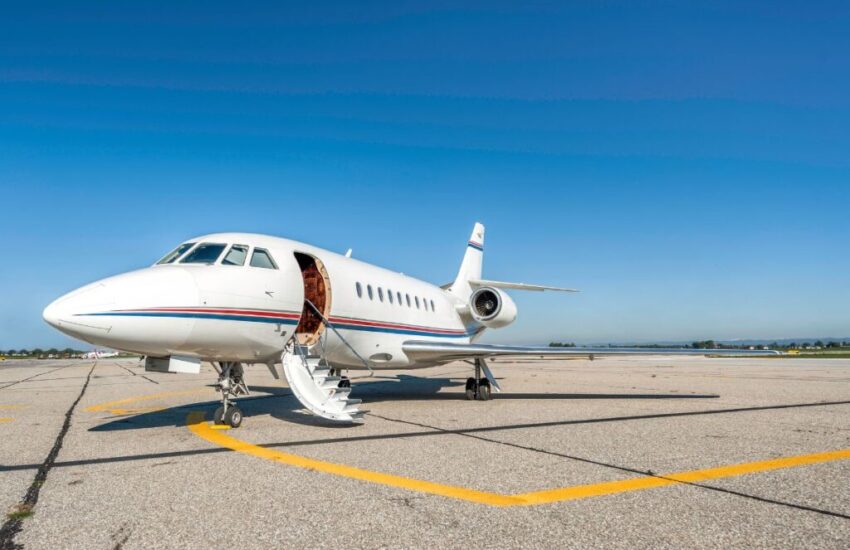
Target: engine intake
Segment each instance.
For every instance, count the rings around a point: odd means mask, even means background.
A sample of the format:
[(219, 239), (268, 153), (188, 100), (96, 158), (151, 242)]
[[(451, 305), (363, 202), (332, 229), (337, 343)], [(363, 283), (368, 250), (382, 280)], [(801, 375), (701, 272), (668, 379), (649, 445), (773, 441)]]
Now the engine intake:
[(489, 328), (500, 328), (509, 325), (516, 319), (517, 313), (517, 309), (512, 299), (506, 294), (498, 289), (490, 287), (482, 287), (475, 291), (470, 298), (470, 311), (473, 317), (476, 321)]

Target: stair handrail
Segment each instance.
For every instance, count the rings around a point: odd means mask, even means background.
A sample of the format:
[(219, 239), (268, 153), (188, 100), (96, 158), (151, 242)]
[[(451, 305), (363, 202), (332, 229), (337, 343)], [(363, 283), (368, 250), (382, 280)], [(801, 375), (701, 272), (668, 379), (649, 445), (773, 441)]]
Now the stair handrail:
[[(292, 347), (294, 353), (299, 356), (305, 368), (309, 368), (309, 364), (307, 358), (307, 356), (303, 348), (305, 348), (298, 343), (297, 334), (293, 333), (293, 334), (289, 341)], [(284, 351), (286, 353), (286, 347)]]
[(305, 303), (309, 305), (310, 307), (322, 320), (339, 338), (358, 359), (362, 362), (369, 372), (368, 378), (374, 376), (374, 371), (368, 361), (361, 356), (341, 334), (335, 327), (310, 300), (305, 298)]

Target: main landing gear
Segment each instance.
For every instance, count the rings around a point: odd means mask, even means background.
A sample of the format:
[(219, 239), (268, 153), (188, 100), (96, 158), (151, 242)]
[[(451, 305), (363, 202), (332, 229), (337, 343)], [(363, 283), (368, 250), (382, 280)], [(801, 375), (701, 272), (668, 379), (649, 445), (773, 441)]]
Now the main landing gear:
[(214, 423), (218, 425), (228, 425), (233, 428), (237, 428), (242, 424), (243, 414), (240, 408), (231, 401), (241, 395), (249, 395), (249, 390), (243, 379), (244, 371), (240, 362), (221, 362), (213, 365), (219, 373), (219, 378), (216, 386), (221, 395), (222, 405), (217, 408), (214, 414)]
[(330, 376), (335, 376), (340, 377), (340, 381), (338, 383), (337, 388), (351, 388), (351, 383), (349, 377), (342, 374), (343, 371), (341, 369), (337, 369), (331, 368), (329, 372)]
[(465, 395), (467, 400), (475, 400), (486, 401), (492, 399), (491, 385), (490, 380), (486, 377), (482, 377), (482, 368), (487, 369), (482, 359), (475, 359), (475, 377), (468, 378), (466, 382)]

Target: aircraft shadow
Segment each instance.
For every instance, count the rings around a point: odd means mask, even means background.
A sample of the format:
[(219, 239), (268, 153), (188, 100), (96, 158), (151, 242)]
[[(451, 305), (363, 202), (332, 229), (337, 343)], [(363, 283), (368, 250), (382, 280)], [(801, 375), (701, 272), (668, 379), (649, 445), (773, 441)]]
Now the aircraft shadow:
[[(355, 380), (352, 396), (363, 400), (363, 405), (388, 401), (449, 401), (466, 400), (463, 392), (440, 392), (446, 388), (463, 388), (466, 379), (442, 378), (423, 378), (407, 375), (400, 375), (392, 379), (361, 381)], [(253, 416), (267, 415), (290, 422), (311, 426), (341, 426), (304, 412), (302, 406), (287, 388), (272, 386), (250, 386), (251, 391), (264, 394), (241, 398), (237, 401), (246, 419)], [(187, 414), (194, 411), (203, 411), (209, 419), (219, 404), (216, 399), (202, 402), (178, 406), (150, 412), (122, 415), (88, 430), (95, 432), (132, 430), (163, 427), (184, 427)], [(659, 394), (637, 393), (526, 393), (504, 392), (493, 395), (495, 400), (596, 400), (600, 399), (619, 400), (647, 399), (652, 400), (683, 399), (711, 399), (720, 397), (715, 394), (701, 394), (673, 393)]]

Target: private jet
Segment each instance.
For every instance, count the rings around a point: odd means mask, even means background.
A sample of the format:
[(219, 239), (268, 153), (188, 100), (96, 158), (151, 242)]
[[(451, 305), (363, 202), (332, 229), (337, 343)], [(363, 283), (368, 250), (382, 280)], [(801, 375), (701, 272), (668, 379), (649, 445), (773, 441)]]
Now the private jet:
[(336, 423), (362, 423), (364, 414), (360, 399), (352, 398), (349, 371), (416, 369), (457, 361), (469, 362), (474, 374), (466, 380), (465, 394), (468, 399), (485, 401), (501, 390), (486, 361), (496, 357), (587, 357), (634, 354), (721, 354), (741, 351), (690, 349), (555, 348), (486, 345), (478, 342), (485, 330), (506, 327), (517, 319), (517, 307), (505, 290), (575, 292), (575, 289), (482, 279), (485, 227), (477, 222), (468, 241), (460, 268), (452, 284), (438, 286), (352, 258), (296, 241), (266, 235), (242, 233), (216, 233), (186, 240), (150, 267), (103, 279), (68, 293), (48, 305), (42, 314), (46, 322), (66, 334), (95, 345), (143, 355), (146, 370), (173, 373), (199, 373), (202, 360), (211, 363), (217, 372), (221, 404), (214, 413), (214, 422), (237, 428), (244, 417), (235, 399), (249, 394), (244, 366), (265, 364), (277, 380), (285, 377), (295, 397), (311, 413)]
[(120, 354), (117, 352), (105, 350), (99, 350), (95, 349), (81, 355), (81, 358), (86, 359), (100, 359), (116, 357)]

